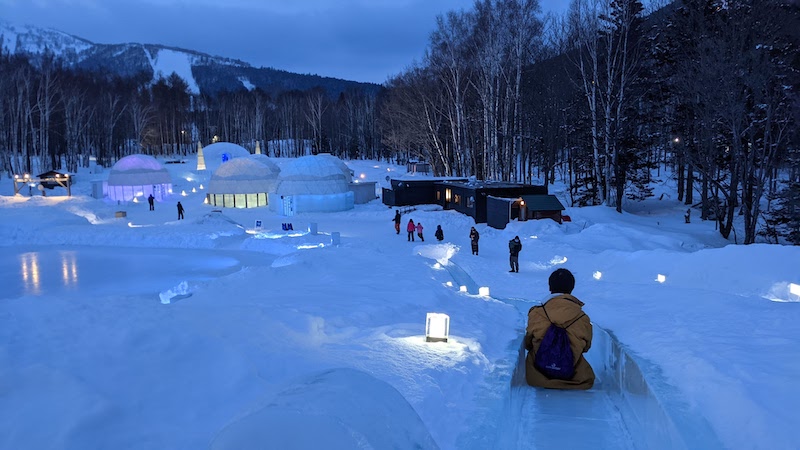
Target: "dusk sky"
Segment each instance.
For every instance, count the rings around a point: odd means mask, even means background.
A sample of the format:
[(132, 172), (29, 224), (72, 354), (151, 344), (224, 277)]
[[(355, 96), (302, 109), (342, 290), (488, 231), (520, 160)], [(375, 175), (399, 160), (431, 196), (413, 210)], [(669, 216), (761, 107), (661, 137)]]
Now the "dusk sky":
[[(310, 73), (351, 80), (380, 83), (407, 67), (413, 60), (421, 58), (437, 15), (453, 10), (470, 8), (474, 0), (0, 0), (0, 18), (19, 25), (26, 24), (57, 29), (99, 43), (148, 43), (179, 47), (242, 60), (256, 67), (263, 66), (300, 73)], [(569, 0), (542, 0), (543, 10), (563, 11)]]

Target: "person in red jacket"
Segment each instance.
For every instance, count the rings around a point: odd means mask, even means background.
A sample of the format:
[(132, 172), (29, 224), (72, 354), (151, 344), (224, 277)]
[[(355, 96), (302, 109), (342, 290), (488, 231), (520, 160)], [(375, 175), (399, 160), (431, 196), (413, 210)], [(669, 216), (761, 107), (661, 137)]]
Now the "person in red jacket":
[(407, 225), (408, 241), (415, 241), (414, 234), (416, 230), (416, 227), (413, 221), (413, 219), (409, 219), (409, 221)]

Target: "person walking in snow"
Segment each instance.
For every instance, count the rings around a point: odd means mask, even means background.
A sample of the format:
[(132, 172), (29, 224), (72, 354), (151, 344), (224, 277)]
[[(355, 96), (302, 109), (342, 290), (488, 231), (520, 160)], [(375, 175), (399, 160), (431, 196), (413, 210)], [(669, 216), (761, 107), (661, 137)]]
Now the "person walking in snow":
[(509, 241), (510, 262), (511, 270), (508, 272), (519, 272), (519, 266), (518, 257), (522, 247), (519, 236), (515, 236), (515, 238)]
[(423, 229), (421, 222), (418, 222), (416, 226), (416, 228), (417, 236), (422, 240), (420, 241), (424, 242)]
[(154, 198), (152, 194), (150, 194), (148, 198), (149, 208), (150, 211), (154, 211)]
[(180, 220), (184, 219), (184, 209), (180, 201), (177, 202), (178, 220)]
[(472, 227), (470, 233), (469, 237), (470, 236), (472, 252), (473, 255), (478, 255), (478, 243), (480, 235), (479, 234), (475, 227)]
[[(591, 366), (583, 356), (591, 347), (593, 334), (590, 318), (582, 310), (584, 303), (571, 294), (575, 285), (575, 278), (569, 270), (561, 268), (551, 274), (548, 281), (551, 294), (542, 305), (534, 306), (529, 310), (526, 331), (523, 344), (528, 353), (525, 366), (527, 383), (532, 386), (556, 389), (569, 389), (588, 390), (594, 385), (595, 375)], [(556, 354), (563, 356), (572, 356), (572, 370), (566, 369), (574, 375), (568, 378), (555, 372), (562, 369), (554, 364)], [(553, 337), (559, 334), (568, 338), (569, 346), (561, 349), (550, 344), (554, 341)]]
[(409, 219), (409, 221), (407, 225), (408, 241), (415, 241), (414, 232), (415, 234), (416, 228), (416, 227), (413, 221), (413, 219)]
[(435, 236), (438, 241), (443, 241), (444, 237), (443, 235), (443, 231), (441, 227), (441, 225), (437, 225), (437, 229), (435, 232)]
[(398, 211), (397, 209), (395, 215), (393, 219), (396, 232), (396, 234), (400, 234), (401, 216), (399, 209)]

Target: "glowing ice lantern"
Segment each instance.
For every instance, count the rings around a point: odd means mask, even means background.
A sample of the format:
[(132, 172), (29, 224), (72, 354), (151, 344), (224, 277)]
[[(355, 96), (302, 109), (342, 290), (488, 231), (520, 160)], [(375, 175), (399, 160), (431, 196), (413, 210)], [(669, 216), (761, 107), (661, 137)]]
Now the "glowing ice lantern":
[(489, 287), (479, 287), (479, 295), (488, 297), (490, 294)]
[(137, 203), (139, 202), (138, 197), (134, 197), (133, 199), (133, 203)]
[(599, 271), (595, 271), (593, 274), (593, 278), (597, 280), (600, 280), (602, 276), (602, 273)]
[(366, 178), (366, 174), (362, 173), (360, 175), (360, 179), (362, 179), (362, 180)]
[(188, 195), (185, 190), (182, 190), (181, 194), (182, 196), (186, 196)]
[(197, 192), (196, 188), (193, 187), (192, 190), (193, 193), (196, 193)]
[(448, 342), (449, 328), (450, 319), (447, 314), (439, 313), (427, 313), (426, 320), (426, 342)]
[(199, 189), (203, 190), (204, 188), (203, 184), (200, 184)]
[(467, 287), (463, 285), (461, 287), (460, 285), (459, 291), (462, 292), (467, 292)]
[(660, 283), (664, 283), (666, 280), (666, 276), (658, 273), (656, 281)]
[(447, 285), (445, 286), (452, 287), (453, 285), (452, 281), (448, 281), (445, 284)]
[(800, 285), (793, 283), (789, 283), (789, 290), (790, 294), (797, 296), (800, 298)]

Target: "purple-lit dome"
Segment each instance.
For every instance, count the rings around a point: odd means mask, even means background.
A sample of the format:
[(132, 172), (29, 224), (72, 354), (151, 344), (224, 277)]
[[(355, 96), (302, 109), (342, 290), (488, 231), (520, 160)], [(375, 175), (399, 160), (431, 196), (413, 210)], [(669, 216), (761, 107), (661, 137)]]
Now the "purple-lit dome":
[(122, 172), (134, 170), (162, 170), (163, 166), (152, 156), (140, 154), (125, 156), (121, 159), (112, 167), (111, 172), (117, 171)]
[(170, 194), (172, 187), (170, 174), (156, 159), (147, 155), (137, 154), (123, 157), (111, 168), (107, 182), (107, 196), (113, 200), (121, 200), (128, 201), (138, 197), (146, 197), (152, 194), (157, 201), (162, 201)]

